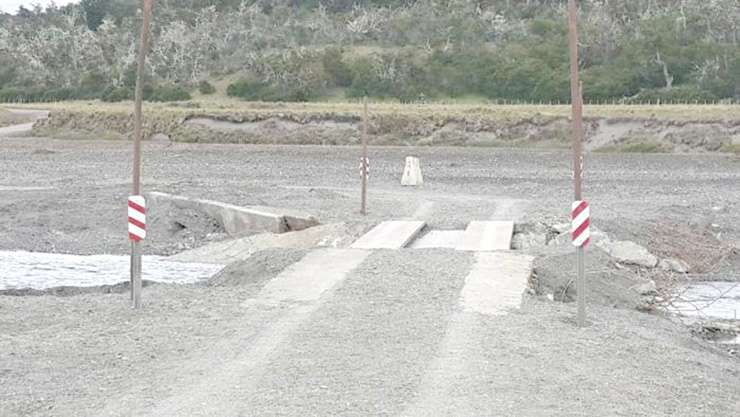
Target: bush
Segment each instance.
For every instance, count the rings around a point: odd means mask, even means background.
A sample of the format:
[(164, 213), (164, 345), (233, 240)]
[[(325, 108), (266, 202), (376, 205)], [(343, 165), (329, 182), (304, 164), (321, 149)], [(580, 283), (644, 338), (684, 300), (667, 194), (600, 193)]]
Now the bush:
[(321, 60), (324, 70), (329, 76), (331, 81), (335, 86), (342, 87), (349, 87), (352, 82), (352, 73), (348, 65), (343, 60), (343, 53), (341, 49), (337, 48), (329, 48), (324, 51)]
[(117, 102), (134, 99), (134, 89), (129, 87), (110, 87), (105, 90), (101, 96), (102, 101), (109, 102)]
[(199, 82), (198, 86), (198, 90), (201, 94), (205, 95), (209, 95), (215, 93), (216, 91), (215, 87), (207, 81), (203, 80)]
[(152, 90), (151, 94), (144, 94), (144, 99), (148, 101), (155, 102), (186, 101), (191, 99), (191, 96), (189, 92), (180, 86), (157, 86)]
[(262, 81), (251, 79), (242, 79), (230, 84), (227, 88), (227, 96), (235, 97), (250, 101), (274, 101), (277, 95), (272, 85)]

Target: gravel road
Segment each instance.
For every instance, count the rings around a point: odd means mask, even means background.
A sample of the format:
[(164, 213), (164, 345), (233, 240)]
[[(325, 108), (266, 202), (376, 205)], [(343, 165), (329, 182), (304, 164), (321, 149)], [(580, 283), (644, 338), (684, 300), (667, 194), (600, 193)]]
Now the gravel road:
[[(180, 408), (184, 415), (302, 416), (429, 415), (480, 416), (619, 416), (724, 416), (740, 414), (740, 361), (657, 314), (647, 314), (595, 300), (589, 307), (590, 326), (580, 330), (573, 325), (574, 307), (530, 294), (521, 310), (498, 318), (462, 311), (459, 297), (474, 256), (449, 250), (374, 251), (335, 288), (314, 302), (254, 303), (275, 274), (229, 286), (147, 286), (142, 312), (130, 311), (127, 294), (83, 294), (75, 296), (0, 297), (0, 416), (146, 416)], [(419, 218), (439, 229), (460, 229), (473, 219), (505, 218), (552, 224), (566, 222), (571, 199), (569, 153), (550, 150), (454, 148), (371, 148), (370, 216), (359, 216), (358, 148), (348, 147), (294, 147), (147, 143), (144, 147), (144, 189), (229, 202), (298, 208), (316, 215), (324, 223), (341, 222), (369, 224), (393, 218)], [(0, 164), (0, 250), (22, 250), (81, 254), (126, 254), (125, 203), (129, 188), (130, 143), (1, 137)], [(594, 223), (614, 237), (647, 244), (655, 243), (654, 227), (664, 225), (671, 231), (686, 227), (702, 235), (708, 233), (728, 245), (736, 245), (740, 236), (740, 159), (724, 155), (657, 155), (593, 154), (586, 159), (586, 194), (592, 202)], [(412, 190), (399, 185), (405, 155), (420, 156), (426, 184)], [(144, 249), (150, 254), (168, 254), (177, 249), (178, 236), (151, 236)], [(713, 271), (737, 280), (738, 252)], [(203, 392), (197, 389), (210, 380), (222, 382)], [(206, 237), (195, 237), (194, 246), (206, 242)], [(696, 248), (686, 237), (681, 244)]]

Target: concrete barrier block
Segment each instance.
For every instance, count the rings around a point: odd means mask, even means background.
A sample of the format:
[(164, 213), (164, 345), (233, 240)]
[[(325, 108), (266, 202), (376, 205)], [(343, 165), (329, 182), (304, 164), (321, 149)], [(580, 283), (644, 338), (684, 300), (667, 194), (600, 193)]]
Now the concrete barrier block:
[(318, 220), (313, 216), (298, 211), (259, 206), (251, 206), (243, 207), (216, 201), (197, 199), (157, 192), (149, 192), (147, 196), (154, 211), (158, 204), (166, 203), (182, 209), (194, 209), (202, 212), (219, 222), (223, 227), (225, 232), (233, 237), (241, 236), (249, 234), (268, 232), (275, 233), (284, 233), (290, 231), (302, 230), (319, 224)]
[(419, 158), (408, 156), (406, 158), (406, 162), (403, 175), (401, 182), (402, 186), (417, 186), (423, 184), (423, 178), (420, 166)]

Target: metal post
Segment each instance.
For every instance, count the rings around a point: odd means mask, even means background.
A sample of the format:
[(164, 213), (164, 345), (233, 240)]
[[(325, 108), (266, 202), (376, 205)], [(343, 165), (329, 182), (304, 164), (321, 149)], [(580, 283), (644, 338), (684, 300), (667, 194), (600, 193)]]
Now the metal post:
[(363, 115), (362, 138), (362, 155), (361, 164), (362, 168), (361, 177), (362, 177), (361, 214), (366, 216), (367, 212), (367, 198), (368, 166), (367, 139), (368, 117), (368, 110), (367, 97), (364, 97), (363, 102)]
[[(574, 201), (582, 201), (582, 180), (583, 158), (582, 148), (583, 136), (583, 109), (582, 88), (579, 77), (578, 37), (577, 30), (577, 10), (575, 0), (569, 0), (569, 38), (572, 110), (573, 144)], [(586, 317), (585, 296), (586, 289), (584, 259), (584, 248), (580, 246), (577, 250), (577, 324), (581, 327), (585, 326)]]
[[(133, 185), (132, 189), (133, 195), (140, 195), (141, 190), (140, 183), (141, 163), (142, 115), (143, 83), (143, 75), (145, 68), (145, 64), (146, 56), (149, 44), (149, 30), (152, 8), (152, 0), (143, 0), (143, 9), (139, 56), (138, 55), (134, 110), (134, 138), (133, 161)], [(142, 267), (140, 242), (132, 241), (131, 260), (131, 291), (132, 305), (135, 310), (141, 308), (141, 273)]]

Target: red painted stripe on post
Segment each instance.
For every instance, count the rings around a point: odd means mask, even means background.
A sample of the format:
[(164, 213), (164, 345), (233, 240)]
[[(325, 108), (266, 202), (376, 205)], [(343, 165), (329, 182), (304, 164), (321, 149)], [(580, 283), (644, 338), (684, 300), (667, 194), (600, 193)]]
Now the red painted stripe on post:
[(129, 233), (129, 239), (133, 241), (140, 242), (141, 240), (142, 239), (138, 236), (131, 233)]
[(589, 228), (590, 223), (590, 219), (587, 218), (583, 223), (579, 225), (577, 229), (573, 231), (572, 236), (574, 240), (578, 238), (583, 232)]
[(143, 223), (133, 218), (129, 217), (128, 219), (129, 223), (134, 225), (144, 230), (146, 230), (146, 226), (145, 223)]
[(586, 201), (581, 201), (581, 202), (572, 212), (572, 219), (573, 219), (577, 218), (579, 214), (581, 214), (587, 207), (588, 209), (588, 205)]
[(145, 213), (146, 211), (147, 210), (143, 207), (130, 200), (128, 202), (128, 206), (142, 213)]

